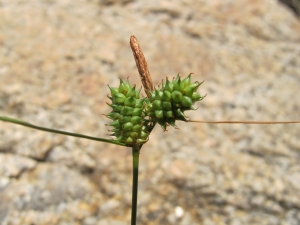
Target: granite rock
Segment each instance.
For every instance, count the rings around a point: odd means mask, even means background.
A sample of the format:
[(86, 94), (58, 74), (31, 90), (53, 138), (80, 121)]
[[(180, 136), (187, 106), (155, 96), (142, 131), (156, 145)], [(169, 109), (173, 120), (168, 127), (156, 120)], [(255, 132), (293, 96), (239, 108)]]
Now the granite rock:
[[(129, 44), (130, 35), (136, 36), (144, 52), (155, 87), (167, 76), (171, 78), (180, 73), (183, 77), (193, 71), (192, 80), (205, 81), (199, 90), (201, 94), (207, 94), (206, 98), (198, 104), (198, 110), (189, 112), (189, 117), (196, 120), (299, 120), (300, 60), (300, 21), (294, 14), (276, 0), (207, 0), (197, 1), (187, 0), (175, 1), (107, 0), (77, 1), (1, 0), (0, 8), (0, 114), (21, 119), (42, 126), (106, 138), (108, 118), (102, 115), (110, 111), (106, 104), (109, 91), (106, 85), (116, 86), (121, 78), (141, 86), (138, 74)], [(178, 122), (179, 131), (170, 127), (166, 133), (156, 126), (151, 134), (149, 142), (142, 149), (140, 161), (138, 215), (138, 224), (232, 224), (287, 224), (296, 225), (300, 223), (300, 185), (300, 138), (299, 125), (214, 125)], [(6, 123), (0, 122), (0, 224), (7, 225), (51, 224), (89, 225), (128, 224), (130, 219), (132, 161), (130, 149), (87, 140), (45, 133)], [(182, 209), (182, 216), (178, 216), (177, 209)]]

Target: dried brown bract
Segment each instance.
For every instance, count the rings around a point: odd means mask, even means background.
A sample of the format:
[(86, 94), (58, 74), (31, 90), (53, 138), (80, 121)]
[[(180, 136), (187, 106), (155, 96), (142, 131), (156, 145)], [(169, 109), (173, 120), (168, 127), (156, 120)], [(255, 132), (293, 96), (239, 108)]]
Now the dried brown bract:
[(135, 36), (131, 36), (130, 39), (130, 45), (135, 59), (136, 65), (138, 69), (143, 86), (148, 97), (150, 97), (150, 91), (153, 91), (154, 89), (154, 88), (150, 74), (148, 68), (146, 60)]

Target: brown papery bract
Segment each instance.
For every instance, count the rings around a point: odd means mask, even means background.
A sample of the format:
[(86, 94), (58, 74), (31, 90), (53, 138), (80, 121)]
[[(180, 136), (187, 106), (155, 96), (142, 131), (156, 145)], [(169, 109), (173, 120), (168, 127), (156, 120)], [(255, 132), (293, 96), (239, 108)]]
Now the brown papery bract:
[(130, 39), (130, 44), (134, 57), (140, 76), (143, 86), (148, 97), (150, 97), (150, 91), (153, 91), (154, 89), (153, 83), (151, 78), (150, 73), (148, 69), (147, 63), (142, 51), (136, 38), (134, 37), (136, 36), (131, 36)]

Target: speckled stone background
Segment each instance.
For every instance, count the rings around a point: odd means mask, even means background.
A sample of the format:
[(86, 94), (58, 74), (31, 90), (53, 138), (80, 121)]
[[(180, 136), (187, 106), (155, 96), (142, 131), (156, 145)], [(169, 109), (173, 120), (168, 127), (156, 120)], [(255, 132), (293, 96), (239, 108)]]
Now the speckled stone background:
[[(21, 119), (38, 125), (101, 137), (107, 137), (107, 118), (102, 115), (110, 111), (106, 103), (109, 92), (107, 85), (116, 86), (120, 77), (140, 86), (141, 84), (129, 44), (130, 34), (137, 37), (146, 57), (154, 83), (158, 85), (166, 76), (171, 78), (180, 72), (183, 77), (193, 71), (193, 80), (205, 81), (199, 92), (208, 96), (197, 105), (199, 109), (188, 114), (194, 120), (300, 120), (300, 23), (298, 18), (285, 6), (275, 0), (183, 0), (179, 1), (105, 0), (27, 0), (0, 0), (0, 114)], [(225, 224), (234, 225), (262, 224), (269, 225), (300, 225), (300, 125), (210, 125), (178, 122), (179, 130), (171, 128), (164, 133), (158, 125), (151, 134), (150, 139), (141, 151), (140, 166), (138, 212), (138, 224), (219, 225)], [(129, 225), (131, 198), (131, 149), (112, 145), (37, 131), (0, 121), (0, 225)], [(182, 209), (182, 215), (174, 210)]]

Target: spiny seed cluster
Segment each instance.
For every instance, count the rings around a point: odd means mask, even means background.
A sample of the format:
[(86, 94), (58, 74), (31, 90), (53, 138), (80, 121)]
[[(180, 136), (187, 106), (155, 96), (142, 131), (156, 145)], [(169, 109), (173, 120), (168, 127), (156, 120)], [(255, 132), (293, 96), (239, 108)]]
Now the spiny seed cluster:
[(160, 88), (150, 92), (150, 98), (140, 98), (140, 89), (135, 91), (135, 86), (131, 86), (128, 80), (124, 83), (120, 78), (120, 84), (118, 88), (109, 87), (111, 92), (111, 98), (112, 103), (108, 105), (112, 108), (111, 112), (107, 114), (107, 117), (113, 120), (109, 125), (113, 127), (111, 136), (115, 136), (115, 141), (126, 144), (130, 146), (142, 144), (146, 143), (150, 132), (156, 123), (159, 123), (165, 131), (168, 125), (176, 126), (175, 124), (176, 120), (187, 121), (183, 111), (189, 110), (193, 110), (193, 104), (197, 101), (201, 101), (204, 97), (199, 94), (197, 90), (202, 83), (196, 82), (191, 82), (191, 74), (182, 80), (179, 75), (170, 82), (167, 78), (165, 84), (163, 81)]
[(112, 108), (111, 112), (107, 114), (107, 117), (113, 120), (109, 125), (113, 127), (111, 136), (116, 137), (115, 141), (123, 143), (130, 145), (142, 144), (147, 142), (149, 133), (146, 125), (145, 114), (143, 108), (145, 98), (140, 98), (140, 90), (135, 90), (135, 86), (132, 87), (128, 81), (124, 82), (120, 78), (120, 84), (118, 88), (109, 87), (111, 92), (111, 98), (112, 103), (108, 105)]
[(170, 81), (166, 78), (166, 83), (162, 82), (161, 88), (154, 91), (150, 92), (150, 97), (147, 101), (146, 108), (146, 112), (149, 117), (154, 121), (159, 123), (165, 131), (168, 125), (176, 126), (175, 123), (176, 120), (181, 120), (186, 121), (184, 111), (189, 110), (193, 110), (193, 104), (197, 101), (204, 99), (197, 91), (198, 87), (203, 83), (195, 82), (191, 83), (191, 73), (184, 79), (182, 81), (179, 75), (174, 79)]

